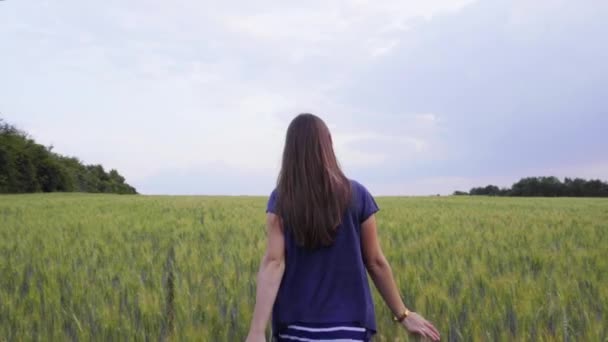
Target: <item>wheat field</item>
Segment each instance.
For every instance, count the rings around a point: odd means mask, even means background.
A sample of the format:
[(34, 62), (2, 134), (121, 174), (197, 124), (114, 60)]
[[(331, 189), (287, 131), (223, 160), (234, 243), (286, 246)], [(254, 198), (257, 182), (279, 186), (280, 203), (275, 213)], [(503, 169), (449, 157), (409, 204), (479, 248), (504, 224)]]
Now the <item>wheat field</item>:
[[(246, 335), (255, 299), (255, 277), (265, 245), (265, 197), (133, 196), (78, 194), (0, 195), (0, 341), (157, 341), (242, 341)], [(608, 199), (448, 197), (381, 197), (376, 199), (381, 209), (377, 216), (381, 244), (394, 272), (406, 304), (433, 321), (446, 341), (608, 341)], [(374, 290), (378, 327), (377, 341), (407, 341), (413, 339), (391, 321), (391, 314)]]

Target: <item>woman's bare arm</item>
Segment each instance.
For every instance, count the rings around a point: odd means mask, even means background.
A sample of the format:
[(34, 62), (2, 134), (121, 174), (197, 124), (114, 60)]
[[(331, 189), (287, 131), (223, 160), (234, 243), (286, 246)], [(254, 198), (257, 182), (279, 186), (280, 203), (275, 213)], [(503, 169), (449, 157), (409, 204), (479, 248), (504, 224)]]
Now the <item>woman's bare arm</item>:
[[(384, 255), (381, 249), (377, 235), (377, 231), (375, 215), (371, 215), (368, 219), (361, 224), (362, 249), (364, 261), (367, 269), (376, 287), (387, 305), (396, 317), (406, 311), (406, 307), (402, 300), (395, 282), (391, 267)], [(439, 333), (434, 326), (419, 315), (415, 313), (411, 313), (402, 324), (411, 332), (418, 333), (433, 340), (439, 340)]]
[(247, 341), (250, 342), (265, 341), (264, 337), (264, 333), (267, 326), (282, 278), (284, 273), (285, 263), (284, 237), (280, 217), (270, 212), (267, 216), (267, 228), (268, 232), (267, 237), (267, 249), (261, 263), (257, 278), (256, 302)]
[(375, 215), (371, 215), (368, 219), (361, 224), (362, 245), (362, 249), (365, 265), (373, 281), (384, 300), (395, 316), (401, 314), (406, 308), (401, 298), (395, 282), (391, 268), (382, 251), (378, 240)]

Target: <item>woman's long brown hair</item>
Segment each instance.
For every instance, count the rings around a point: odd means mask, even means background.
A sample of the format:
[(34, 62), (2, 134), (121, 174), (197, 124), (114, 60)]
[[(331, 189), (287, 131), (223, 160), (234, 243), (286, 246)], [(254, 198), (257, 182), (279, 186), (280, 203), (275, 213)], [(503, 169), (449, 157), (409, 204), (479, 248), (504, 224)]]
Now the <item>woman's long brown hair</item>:
[(351, 187), (349, 179), (342, 172), (336, 158), (329, 129), (319, 117), (307, 113), (301, 114), (294, 118), (288, 127), (282, 159), (282, 165), (277, 184), (277, 205), (278, 211), (288, 229), (292, 229), (297, 245), (312, 249), (324, 246), (330, 246), (334, 240), (337, 226), (341, 223), (342, 218), (351, 200)]

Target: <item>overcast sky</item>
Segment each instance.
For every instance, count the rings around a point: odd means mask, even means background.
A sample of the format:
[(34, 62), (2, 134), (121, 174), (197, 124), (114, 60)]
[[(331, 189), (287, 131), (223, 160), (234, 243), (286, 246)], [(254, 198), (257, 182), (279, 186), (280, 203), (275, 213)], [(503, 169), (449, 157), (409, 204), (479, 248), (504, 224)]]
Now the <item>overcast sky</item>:
[(54, 151), (117, 170), (143, 194), (269, 194), (276, 180), (287, 124), (299, 112), (312, 112), (322, 117), (331, 128), (339, 160), (348, 176), (364, 183), (375, 195), (407, 195), (444, 194), (490, 183), (508, 187), (523, 176), (549, 175), (608, 179), (608, 0), (450, 0), (228, 1), (142, 0), (93, 2), (72, 0), (0, 0), (0, 116), (31, 134), (39, 143), (55, 146)]

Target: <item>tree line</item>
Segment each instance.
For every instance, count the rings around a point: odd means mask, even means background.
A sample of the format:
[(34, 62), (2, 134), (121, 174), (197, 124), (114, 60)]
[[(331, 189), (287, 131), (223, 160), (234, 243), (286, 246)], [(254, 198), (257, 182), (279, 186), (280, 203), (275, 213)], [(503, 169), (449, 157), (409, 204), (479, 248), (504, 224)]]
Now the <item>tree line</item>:
[(510, 188), (500, 188), (494, 185), (488, 185), (484, 187), (474, 187), (469, 192), (455, 191), (453, 195), (479, 195), (500, 196), (555, 197), (608, 197), (608, 183), (598, 180), (587, 180), (579, 178), (572, 179), (566, 177), (563, 182), (556, 177), (551, 176), (549, 177), (526, 177), (513, 184)]
[(64, 156), (52, 151), (53, 147), (46, 147), (37, 143), (26, 133), (7, 123), (0, 117), (0, 193), (22, 193), (45, 192), (76, 192), (137, 194), (136, 189), (125, 182), (125, 178), (113, 169), (108, 172), (105, 171), (102, 165), (85, 165), (77, 158)]

